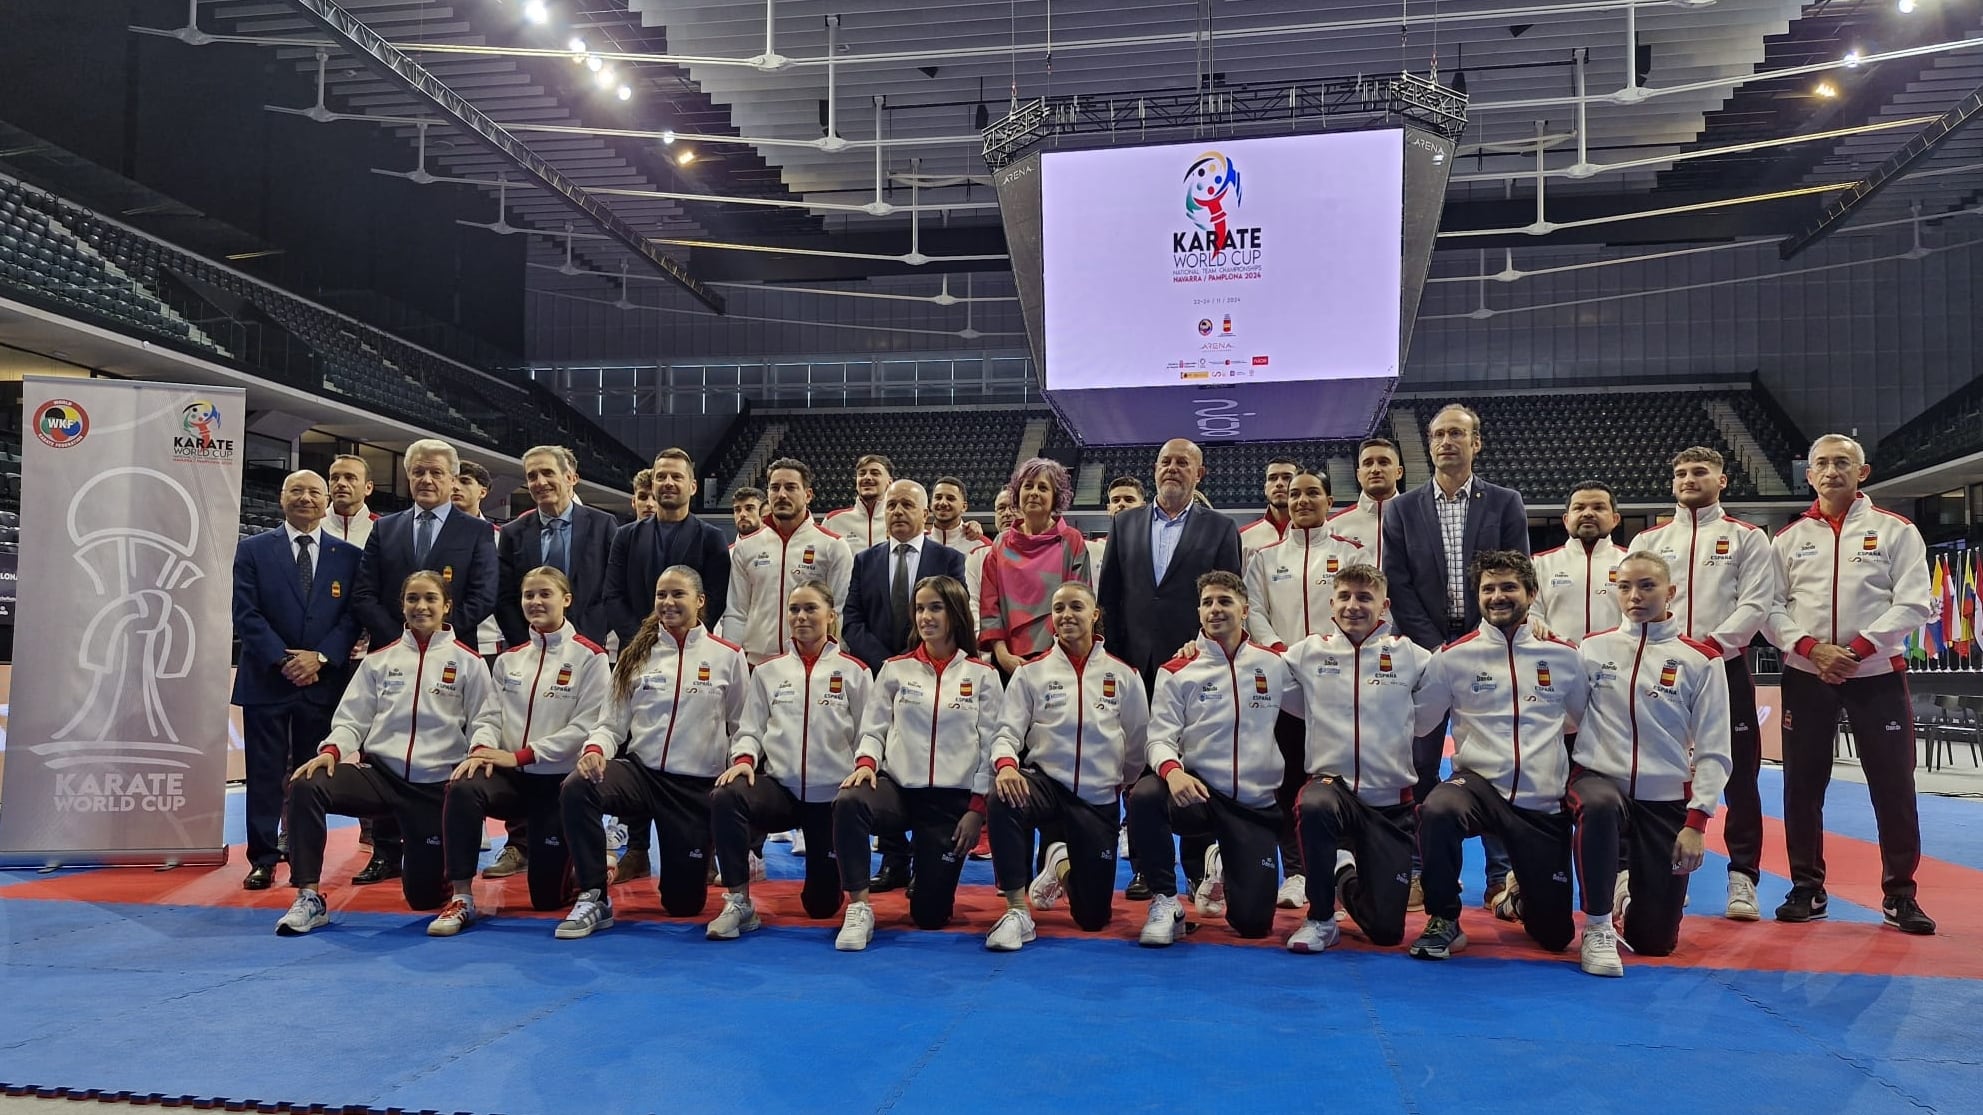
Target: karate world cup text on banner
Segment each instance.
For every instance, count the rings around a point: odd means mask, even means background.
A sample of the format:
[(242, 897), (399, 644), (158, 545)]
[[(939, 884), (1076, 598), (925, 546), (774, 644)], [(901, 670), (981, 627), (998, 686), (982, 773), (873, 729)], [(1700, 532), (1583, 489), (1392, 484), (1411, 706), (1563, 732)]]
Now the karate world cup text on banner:
[(19, 562), (21, 579), (35, 590), (19, 602), (4, 785), (0, 793), (0, 863), (221, 863), (229, 695), (231, 560), (238, 534), (245, 393), (239, 389), (31, 376), (24, 381), (23, 495)]

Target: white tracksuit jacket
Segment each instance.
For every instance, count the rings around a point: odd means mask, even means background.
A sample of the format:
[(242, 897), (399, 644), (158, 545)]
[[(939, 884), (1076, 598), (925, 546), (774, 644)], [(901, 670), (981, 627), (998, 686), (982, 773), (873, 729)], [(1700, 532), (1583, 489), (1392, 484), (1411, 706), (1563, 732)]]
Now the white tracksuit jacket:
[(750, 762), (760, 773), (776, 780), (802, 802), (831, 802), (853, 768), (855, 739), (873, 680), (869, 668), (829, 640), (816, 659), (808, 661), (789, 643), (787, 652), (761, 664), (752, 673), (742, 719), (731, 743), (731, 762)]
[(730, 550), (731, 576), (721, 630), (728, 639), (741, 645), (753, 666), (781, 652), (791, 636), (786, 610), (787, 598), (794, 585), (814, 580), (826, 583), (832, 591), (837, 613), (843, 617), (851, 578), (852, 554), (842, 537), (803, 518), (788, 539), (771, 524), (734, 543)]
[(1113, 807), (1120, 791), (1139, 778), (1146, 763), (1149, 706), (1139, 672), (1111, 654), (1097, 640), (1085, 660), (1074, 660), (1057, 639), (1049, 650), (1029, 660), (1015, 672), (1004, 693), (1001, 720), (991, 750), (994, 774), (1008, 766), (1035, 766), (1089, 804)]
[(476, 649), (458, 641), (452, 628), (444, 626), (423, 645), (407, 630), (400, 639), (365, 656), (346, 688), (332, 720), (331, 730), (318, 749), (346, 761), (376, 764), (411, 783), (445, 782), (468, 753), (470, 721), (487, 699), (490, 686), (489, 671)]
[(664, 628), (640, 669), (627, 700), (609, 695), (604, 716), (588, 739), (587, 748), (598, 747), (609, 758), (623, 750), (649, 769), (684, 776), (714, 778), (729, 765), (730, 748), (744, 705), (749, 673), (740, 649), (697, 626), (679, 640)]
[(611, 668), (604, 648), (579, 635), (568, 621), (558, 630), (547, 634), (532, 630), (529, 639), (501, 654), (493, 667), (491, 692), (475, 718), (470, 739), (471, 750), (487, 748), (517, 753), (519, 766), (533, 774), (566, 774), (572, 771), (593, 729), (602, 721), (611, 687)]
[(1417, 777), (1412, 757), (1416, 705), (1434, 655), (1384, 624), (1358, 644), (1339, 630), (1302, 639), (1286, 651), (1291, 683), (1299, 687), (1299, 712), (1306, 722), (1306, 772), (1312, 775), (1333, 775), (1345, 782), (1352, 793), (1371, 805), (1386, 807), (1409, 803)]
[(969, 790), (974, 796), (973, 809), (980, 809), (991, 780), (989, 753), (998, 724), (1002, 687), (996, 668), (956, 651), (946, 663), (934, 664), (920, 644), (914, 652), (889, 659), (879, 673), (863, 714), (856, 747), (856, 765), (879, 768), (905, 789), (947, 788)]
[(854, 551), (869, 547), (888, 538), (882, 499), (878, 497), (871, 510), (857, 500), (855, 505), (830, 512), (821, 521), (821, 526), (843, 538)]
[(1540, 588), (1530, 615), (1543, 621), (1553, 635), (1574, 645), (1590, 635), (1617, 627), (1622, 617), (1615, 587), (1617, 566), (1627, 553), (1608, 538), (1601, 538), (1589, 550), (1575, 538), (1562, 547), (1536, 554), (1533, 560)]
[(1450, 709), (1455, 743), (1454, 767), (1467, 769), (1489, 780), (1499, 794), (1519, 808), (1552, 813), (1561, 810), (1571, 758), (1563, 737), (1576, 729), (1587, 703), (1587, 683), (1577, 648), (1556, 639), (1538, 639), (1525, 621), (1509, 635), (1484, 620), (1478, 629), (1446, 645), (1433, 659), (1418, 710), (1417, 735), (1433, 730)]
[(1769, 538), (1761, 528), (1730, 516), (1719, 503), (1698, 510), (1677, 506), (1674, 519), (1640, 533), (1627, 547), (1627, 552), (1650, 551), (1667, 561), (1677, 592), (1670, 608), (1683, 636), (1709, 645), (1724, 660), (1742, 655), (1781, 595), (1780, 576)]
[(1876, 506), (1861, 492), (1836, 529), (1824, 519), (1816, 504), (1778, 533), (1773, 544), (1784, 592), (1765, 625), (1766, 634), (1784, 653), (1784, 666), (1815, 673), (1808, 656), (1815, 641), (1848, 647), (1861, 659), (1854, 676), (1873, 676), (1905, 669), (1901, 650), (1909, 634), (1925, 624), (1933, 613), (1925, 543), (1911, 521)]
[(1324, 524), (1332, 533), (1361, 545), (1368, 554), (1372, 564), (1382, 569), (1383, 549), (1383, 522), (1392, 500), (1376, 500), (1360, 494), (1355, 504), (1331, 516)]
[(1273, 731), (1288, 684), (1288, 664), (1271, 649), (1245, 641), (1230, 658), (1222, 646), (1201, 633), (1197, 639), (1198, 653), (1193, 659), (1172, 659), (1160, 668), (1152, 701), (1147, 760), (1161, 778), (1180, 765), (1211, 788), (1248, 807), (1271, 807), (1285, 767)]
[(1242, 555), (1242, 565), (1261, 549), (1281, 541), (1292, 528), (1288, 523), (1276, 524), (1270, 518), (1263, 517), (1245, 525), (1239, 532)]
[(1628, 620), (1623, 627), (1588, 638), (1580, 647), (1590, 698), (1575, 741), (1573, 758), (1580, 767), (1612, 778), (1634, 799), (1649, 801), (1687, 801), (1689, 826), (1704, 830), (1732, 770), (1729, 705), (1725, 669), (1719, 656), (1705, 644), (1681, 636), (1679, 620), (1672, 616), (1643, 626)]
[(989, 543), (982, 538), (974, 541), (966, 537), (960, 529), (948, 530), (932, 527), (926, 531), (926, 537), (957, 550), (965, 556), (966, 568), (965, 584), (969, 600), (969, 616), (978, 617), (983, 563), (991, 548)]
[(1332, 534), (1324, 527), (1290, 527), (1285, 537), (1253, 554), (1246, 562), (1244, 580), (1251, 606), (1247, 622), (1248, 639), (1274, 649), (1283, 649), (1312, 634), (1335, 631), (1331, 597), (1335, 575), (1342, 567), (1364, 560), (1360, 546)]

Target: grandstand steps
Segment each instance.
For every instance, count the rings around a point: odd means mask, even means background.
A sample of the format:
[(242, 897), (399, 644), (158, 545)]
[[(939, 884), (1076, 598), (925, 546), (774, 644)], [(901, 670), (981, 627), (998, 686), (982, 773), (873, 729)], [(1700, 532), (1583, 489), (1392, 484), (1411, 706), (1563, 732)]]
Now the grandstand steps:
[(1075, 496), (1075, 506), (1084, 507), (1094, 506), (1102, 504), (1104, 497), (1103, 486), (1107, 472), (1103, 462), (1083, 462), (1079, 469), (1076, 479)]
[(722, 496), (719, 506), (728, 507), (736, 491), (741, 488), (752, 485), (755, 479), (761, 475), (765, 466), (775, 458), (778, 447), (788, 427), (783, 423), (772, 423), (766, 426), (742, 464), (730, 480)]
[(1015, 470), (1024, 462), (1040, 455), (1045, 443), (1051, 423), (1050, 419), (1043, 417), (1027, 419), (1013, 464)]
[(1337, 502), (1354, 501), (1360, 491), (1356, 478), (1354, 463), (1349, 457), (1331, 456), (1326, 460), (1326, 472), (1332, 497)]
[(1404, 470), (1403, 483), (1407, 485), (1419, 484), (1430, 478), (1432, 472), (1419, 421), (1414, 410), (1408, 406), (1395, 406), (1390, 410), (1391, 435), (1400, 452), (1400, 461)]
[(1768, 498), (1788, 496), (1790, 491), (1781, 474), (1753, 432), (1729, 403), (1719, 398), (1703, 399), (1704, 408), (1720, 432), (1734, 450), (1745, 472), (1749, 474), (1756, 486), (1758, 494)]

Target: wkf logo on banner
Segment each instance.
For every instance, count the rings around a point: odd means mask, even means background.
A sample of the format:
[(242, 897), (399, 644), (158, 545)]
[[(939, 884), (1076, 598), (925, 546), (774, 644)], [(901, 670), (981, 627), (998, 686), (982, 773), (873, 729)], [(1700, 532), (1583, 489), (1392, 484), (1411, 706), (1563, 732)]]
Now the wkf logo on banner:
[(89, 419), (86, 411), (78, 404), (68, 399), (55, 399), (44, 403), (36, 410), (30, 424), (38, 439), (52, 448), (67, 448), (79, 443), (86, 437), (89, 430)]

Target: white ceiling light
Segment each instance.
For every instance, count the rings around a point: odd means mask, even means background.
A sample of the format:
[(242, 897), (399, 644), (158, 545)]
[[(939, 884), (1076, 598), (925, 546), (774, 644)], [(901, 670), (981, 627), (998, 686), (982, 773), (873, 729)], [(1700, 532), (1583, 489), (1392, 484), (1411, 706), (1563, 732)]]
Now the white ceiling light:
[(1902, 14), (1911, 14), (1917, 9), (1916, 0), (1898, 0), (1897, 5), (1898, 12)]
[(630, 100), (633, 91), (627, 84), (621, 84), (616, 91), (616, 95), (619, 100), (624, 102)]
[(567, 48), (574, 56), (574, 61), (582, 61), (587, 49), (587, 45), (584, 39), (578, 36), (574, 36), (567, 42)]
[(1860, 64), (1862, 56), (1860, 50), (1854, 48), (1846, 53), (1842, 59), (1843, 63), (1849, 68), (1857, 68)]
[(548, 22), (550, 17), (549, 9), (544, 0), (526, 0), (522, 9), (523, 18), (531, 24), (542, 25)]
[(601, 89), (608, 89), (613, 87), (617, 80), (614, 70), (609, 67), (602, 67), (595, 71), (594, 76), (595, 84)]
[(596, 55), (588, 55), (585, 60), (586, 67), (596, 73), (601, 71), (604, 65), (603, 59)]

